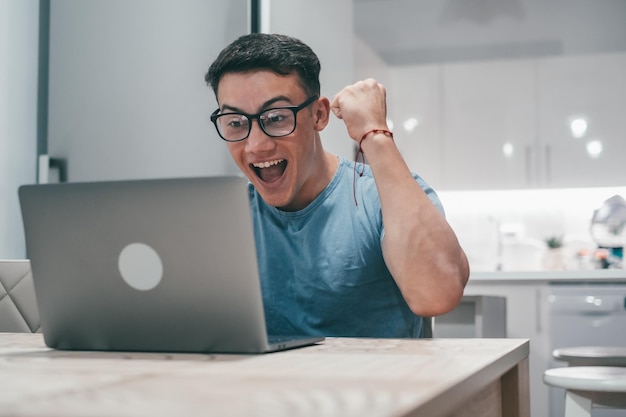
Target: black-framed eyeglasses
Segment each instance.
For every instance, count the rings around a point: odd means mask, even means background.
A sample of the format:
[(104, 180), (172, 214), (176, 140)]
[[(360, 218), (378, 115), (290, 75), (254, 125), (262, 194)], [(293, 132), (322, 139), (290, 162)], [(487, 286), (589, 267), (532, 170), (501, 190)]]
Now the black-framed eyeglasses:
[(229, 142), (237, 142), (247, 139), (251, 131), (252, 125), (252, 121), (256, 119), (260, 127), (267, 136), (274, 137), (281, 137), (289, 135), (295, 130), (296, 124), (296, 116), (299, 111), (308, 106), (318, 99), (319, 95), (314, 95), (298, 106), (286, 106), (267, 109), (257, 114), (251, 114), (232, 112), (219, 114), (220, 109), (217, 109), (210, 117), (222, 139)]

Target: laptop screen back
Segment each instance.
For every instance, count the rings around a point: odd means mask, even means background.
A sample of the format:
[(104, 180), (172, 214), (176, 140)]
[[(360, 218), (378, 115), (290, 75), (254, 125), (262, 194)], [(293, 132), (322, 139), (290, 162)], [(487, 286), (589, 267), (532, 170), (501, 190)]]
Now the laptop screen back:
[(247, 180), (239, 177), (215, 177), (37, 185), (22, 186), (19, 191), (27, 244), (27, 253), (30, 258), (44, 336), (48, 346), (60, 349), (191, 352), (260, 352), (268, 347), (257, 265), (255, 244), (247, 193)]

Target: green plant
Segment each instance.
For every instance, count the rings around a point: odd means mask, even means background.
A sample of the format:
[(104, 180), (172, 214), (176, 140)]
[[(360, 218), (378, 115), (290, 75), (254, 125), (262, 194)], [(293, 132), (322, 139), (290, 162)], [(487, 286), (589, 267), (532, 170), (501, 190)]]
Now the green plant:
[(549, 248), (558, 248), (562, 247), (563, 243), (563, 239), (562, 236), (550, 236), (544, 240), (548, 247)]

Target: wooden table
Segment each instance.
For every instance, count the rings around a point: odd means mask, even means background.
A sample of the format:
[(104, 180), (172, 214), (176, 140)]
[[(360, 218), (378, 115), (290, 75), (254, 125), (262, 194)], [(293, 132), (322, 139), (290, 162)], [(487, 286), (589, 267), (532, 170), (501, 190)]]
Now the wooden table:
[(41, 334), (0, 333), (0, 416), (244, 416), (427, 416), (492, 416), (529, 417), (528, 341), (519, 339), (364, 339), (330, 338), (318, 345), (277, 353), (261, 355), (212, 355), (55, 351), (45, 347)]

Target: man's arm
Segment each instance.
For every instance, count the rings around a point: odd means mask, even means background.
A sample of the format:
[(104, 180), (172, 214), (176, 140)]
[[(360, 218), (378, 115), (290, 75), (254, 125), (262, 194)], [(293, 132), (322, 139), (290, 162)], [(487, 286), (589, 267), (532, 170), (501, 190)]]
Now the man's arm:
[(406, 301), (414, 313), (424, 316), (433, 316), (443, 314), (453, 309), (461, 299), (469, 274), (468, 261), (453, 231), (445, 219), (413, 177), (392, 138), (383, 132), (367, 133), (375, 129), (387, 130), (386, 113), (386, 94), (383, 86), (370, 79), (344, 88), (333, 100), (330, 107), (337, 117), (343, 120), (352, 139), (359, 143), (373, 172), (381, 202), (385, 234), (383, 240), (383, 256)]

